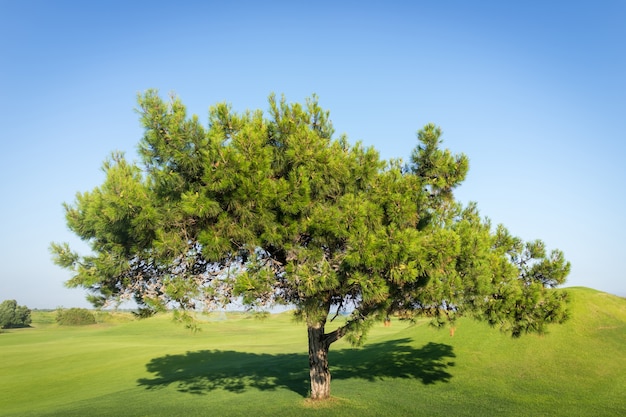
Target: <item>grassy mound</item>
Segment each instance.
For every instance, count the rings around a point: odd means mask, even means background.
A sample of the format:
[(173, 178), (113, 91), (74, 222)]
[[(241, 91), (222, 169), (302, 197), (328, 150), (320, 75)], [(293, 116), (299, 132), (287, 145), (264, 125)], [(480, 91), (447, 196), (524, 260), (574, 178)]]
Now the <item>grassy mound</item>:
[(164, 315), (138, 321), (121, 314), (86, 327), (60, 327), (47, 321), (45, 314), (33, 314), (33, 329), (13, 329), (0, 336), (0, 393), (0, 416), (204, 416), (208, 415), (355, 416), (461, 416), (492, 415), (533, 416), (626, 415), (626, 401), (623, 395), (626, 379), (626, 299), (585, 288), (570, 288), (572, 319), (565, 325), (552, 327), (548, 336), (526, 336), (516, 341), (480, 323), (461, 319), (452, 338), (447, 330), (436, 331), (423, 322), (413, 325), (393, 320), (391, 327), (376, 326), (363, 349), (353, 349), (343, 340), (332, 346), (330, 356), (333, 400), (325, 403), (308, 402), (308, 368), (306, 332), (302, 324), (293, 322), (289, 313), (274, 315), (262, 321), (245, 314), (205, 316), (201, 332), (193, 334)]

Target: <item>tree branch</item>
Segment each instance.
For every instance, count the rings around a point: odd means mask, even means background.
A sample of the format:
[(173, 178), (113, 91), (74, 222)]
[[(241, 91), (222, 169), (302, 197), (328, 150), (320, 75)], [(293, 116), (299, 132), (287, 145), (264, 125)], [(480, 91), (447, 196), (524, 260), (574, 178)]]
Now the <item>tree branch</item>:
[(329, 346), (343, 337), (348, 332), (351, 322), (350, 322), (345, 325), (339, 328), (332, 332), (325, 334), (323, 340), (326, 346)]
[(336, 311), (335, 315), (331, 318), (330, 322), (334, 321), (338, 316), (340, 311), (343, 306), (343, 299), (342, 299)]

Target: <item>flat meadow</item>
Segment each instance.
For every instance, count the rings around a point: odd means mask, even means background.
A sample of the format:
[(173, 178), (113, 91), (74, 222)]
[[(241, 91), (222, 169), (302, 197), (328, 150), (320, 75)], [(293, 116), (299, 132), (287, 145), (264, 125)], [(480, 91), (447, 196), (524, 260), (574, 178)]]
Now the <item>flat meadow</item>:
[(193, 333), (165, 314), (137, 321), (127, 312), (97, 312), (97, 325), (66, 327), (55, 324), (53, 312), (34, 311), (32, 328), (6, 330), (0, 336), (0, 416), (310, 416), (606, 416), (626, 416), (626, 299), (586, 288), (570, 288), (572, 318), (564, 325), (550, 327), (548, 335), (527, 335), (515, 340), (484, 324), (465, 319), (458, 321), (453, 337), (449, 331), (431, 328), (426, 320), (411, 323), (394, 319), (388, 328), (381, 323), (372, 329), (364, 346), (356, 349), (343, 340), (332, 345), (330, 353), (332, 400), (320, 403), (308, 401), (308, 363), (305, 325), (294, 321), (290, 311), (262, 318), (246, 313), (216, 313), (199, 316), (201, 330)]

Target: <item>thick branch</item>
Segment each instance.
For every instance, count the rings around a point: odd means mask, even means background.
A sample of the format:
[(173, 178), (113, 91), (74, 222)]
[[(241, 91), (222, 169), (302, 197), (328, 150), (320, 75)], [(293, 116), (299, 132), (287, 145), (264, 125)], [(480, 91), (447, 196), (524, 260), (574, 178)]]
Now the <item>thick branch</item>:
[(324, 335), (324, 341), (327, 346), (337, 341), (343, 337), (354, 327), (365, 320), (368, 314), (359, 314), (358, 316), (354, 317), (350, 320), (344, 325), (331, 332)]
[(324, 342), (326, 346), (330, 346), (333, 343), (340, 339), (347, 334), (351, 322), (350, 322), (345, 325), (339, 328), (332, 332), (328, 333), (324, 335)]

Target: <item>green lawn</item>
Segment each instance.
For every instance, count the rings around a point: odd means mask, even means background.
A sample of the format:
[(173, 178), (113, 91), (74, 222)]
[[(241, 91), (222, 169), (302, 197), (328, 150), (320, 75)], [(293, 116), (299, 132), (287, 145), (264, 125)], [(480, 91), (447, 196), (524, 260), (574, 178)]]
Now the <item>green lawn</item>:
[(414, 325), (394, 320), (391, 327), (376, 326), (362, 349), (354, 349), (342, 340), (331, 346), (332, 400), (321, 404), (306, 401), (309, 379), (305, 325), (293, 322), (288, 312), (261, 321), (243, 313), (209, 317), (199, 333), (192, 333), (163, 315), (140, 321), (129, 320), (128, 315), (99, 315), (98, 325), (68, 328), (58, 327), (50, 318), (53, 313), (33, 312), (33, 328), (8, 330), (0, 335), (0, 416), (300, 416), (403, 416), (470, 416), (499, 415), (530, 416), (626, 416), (626, 299), (583, 288), (570, 289), (573, 317), (566, 325), (552, 327), (548, 336), (526, 336), (515, 341), (482, 324), (466, 320), (460, 321), (453, 338), (447, 330), (436, 331), (423, 322)]

